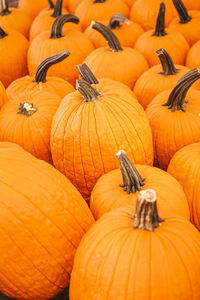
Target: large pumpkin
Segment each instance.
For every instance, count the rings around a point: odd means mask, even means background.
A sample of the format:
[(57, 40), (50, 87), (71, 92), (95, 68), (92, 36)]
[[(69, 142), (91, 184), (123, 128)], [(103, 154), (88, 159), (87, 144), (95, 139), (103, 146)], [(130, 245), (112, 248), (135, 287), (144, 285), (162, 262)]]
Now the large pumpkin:
[(77, 92), (69, 94), (64, 98), (59, 107), (53, 120), (51, 135), (51, 150), (54, 164), (59, 171), (66, 175), (79, 190), (86, 200), (89, 200), (90, 193), (99, 177), (103, 174), (117, 167), (117, 159), (114, 157), (116, 152), (123, 148), (134, 162), (148, 164), (152, 164), (153, 155), (152, 148), (152, 139), (151, 132), (147, 118), (142, 108), (130, 92), (115, 85), (105, 85), (101, 82), (94, 87), (85, 81), (77, 80)]
[(187, 299), (200, 300), (200, 287), (199, 283), (200, 265), (199, 255), (200, 251), (200, 242), (199, 233), (195, 227), (185, 218), (172, 216), (161, 219), (160, 210), (157, 211), (155, 191), (147, 189), (139, 193), (137, 200), (135, 214), (132, 206), (119, 209), (108, 213), (101, 217), (91, 228), (82, 239), (75, 256), (74, 264), (71, 278), (70, 291), (70, 300), (108, 300), (112, 299), (119, 300), (145, 300), (149, 299), (156, 300), (180, 300)]
[(0, 162), (1, 166), (0, 179), (0, 184), (1, 196), (0, 203), (1, 207), (0, 212), (0, 233), (1, 237), (0, 250), (1, 251), (0, 262), (1, 269), (0, 276), (0, 290), (6, 295), (18, 299), (35, 299), (39, 300), (48, 299), (56, 295), (68, 285), (73, 263), (74, 254), (81, 239), (93, 222), (93, 218), (89, 210), (82, 197), (71, 183), (59, 172), (55, 168), (43, 161), (37, 159), (17, 145), (3, 142), (0, 145)]

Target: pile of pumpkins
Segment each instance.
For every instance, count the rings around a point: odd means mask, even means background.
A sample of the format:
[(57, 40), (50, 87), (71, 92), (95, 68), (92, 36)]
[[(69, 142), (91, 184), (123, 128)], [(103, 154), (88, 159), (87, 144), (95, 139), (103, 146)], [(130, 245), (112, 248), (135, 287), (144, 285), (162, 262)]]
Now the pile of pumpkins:
[(53, 298), (69, 286), (69, 300), (200, 300), (200, 87), (200, 0), (19, 0), (17, 9), (9, 6), (9, 0), (0, 0), (1, 7), (0, 18), (0, 236), (0, 293), (15, 299), (26, 300), (45, 300)]

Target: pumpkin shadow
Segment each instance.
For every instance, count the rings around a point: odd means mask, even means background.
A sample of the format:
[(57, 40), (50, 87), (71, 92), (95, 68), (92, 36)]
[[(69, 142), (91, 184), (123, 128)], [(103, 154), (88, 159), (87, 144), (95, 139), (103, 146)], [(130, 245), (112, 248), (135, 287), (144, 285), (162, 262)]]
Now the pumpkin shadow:
[[(68, 292), (68, 288), (66, 288), (63, 292), (53, 298), (52, 298), (48, 300), (69, 300)], [(15, 298), (11, 298), (4, 295), (0, 292), (0, 300), (16, 300)]]

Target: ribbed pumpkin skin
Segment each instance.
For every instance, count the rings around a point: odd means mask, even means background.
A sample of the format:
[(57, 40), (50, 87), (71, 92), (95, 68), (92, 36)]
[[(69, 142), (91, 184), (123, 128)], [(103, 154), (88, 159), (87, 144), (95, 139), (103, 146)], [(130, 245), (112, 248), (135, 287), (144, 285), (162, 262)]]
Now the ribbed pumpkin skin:
[[(27, 151), (31, 153), (40, 159), (42, 159), (50, 163), (52, 162), (50, 150), (50, 137), (51, 123), (54, 115), (62, 99), (59, 96), (42, 91), (33, 91), (26, 94), (20, 94), (13, 99), (9, 99), (9, 100), (0, 111), (0, 141), (5, 141), (12, 142), (18, 144), (22, 147)], [(37, 110), (33, 115), (28, 117), (17, 113), (21, 103), (26, 102), (33, 105)]]
[[(134, 165), (142, 178), (145, 178), (144, 185), (141, 190), (147, 189), (151, 189), (155, 190), (158, 198), (158, 209), (159, 213), (163, 218), (173, 216), (175, 215), (184, 217), (189, 220), (189, 209), (186, 197), (180, 184), (171, 176), (162, 170), (157, 168), (145, 165)], [(122, 175), (120, 169), (116, 169), (100, 177), (93, 189), (91, 196), (90, 207), (95, 219), (99, 219), (103, 214), (112, 210), (119, 207), (132, 205), (135, 209), (136, 204), (136, 200), (139, 192), (127, 194), (120, 185), (123, 183)]]
[(115, 86), (105, 86), (101, 83), (94, 86), (103, 96), (93, 102), (83, 103), (83, 98), (79, 92), (72, 93), (64, 98), (53, 120), (51, 135), (51, 150), (54, 164), (58, 170), (65, 174), (78, 189), (87, 201), (90, 193), (98, 179), (101, 175), (109, 171), (118, 167), (118, 164), (115, 155), (120, 149), (124, 149), (133, 162), (148, 164), (152, 165), (153, 156), (151, 131), (145, 114), (142, 108), (129, 92)]
[(73, 92), (75, 90), (73, 86), (69, 83), (63, 79), (58, 77), (48, 77), (47, 75), (46, 81), (45, 83), (41, 82), (37, 83), (33, 81), (36, 79), (32, 76), (28, 76), (27, 74), (27, 76), (17, 79), (10, 84), (6, 91), (9, 98), (11, 98), (15, 97), (21, 93), (27, 93), (30, 91), (44, 91), (52, 93), (57, 95), (62, 98), (69, 93)]
[(69, 278), (72, 267), (74, 255), (77, 247), (82, 237), (93, 222), (93, 218), (87, 206), (79, 193), (69, 181), (53, 167), (45, 162), (37, 159), (17, 145), (9, 143), (0, 143), (0, 159), (1, 167), (0, 182), (1, 195), (0, 226), (1, 242), (0, 249), (1, 253), (0, 262), (1, 269), (0, 278), (0, 288), (1, 292), (8, 296), (19, 299), (33, 299), (44, 300), (53, 297), (66, 287), (69, 282)]
[(0, 82), (0, 108), (8, 101), (8, 97), (6, 93), (6, 91), (1, 81)]
[(191, 223), (184, 218), (178, 217), (166, 218), (162, 225), (153, 232), (144, 231), (140, 229), (133, 229), (133, 221), (130, 216), (135, 213), (132, 207), (127, 208), (121, 208), (117, 210), (106, 214), (94, 224), (84, 237), (81, 242), (76, 253), (71, 279), (70, 292), (70, 300), (109, 300), (113, 299), (118, 300), (145, 300), (149, 299), (158, 300), (162, 299), (167, 300), (171, 299), (176, 300), (187, 300), (191, 299), (196, 300), (200, 300), (200, 287), (199, 283), (200, 263), (199, 259), (200, 245), (199, 233)]
[(187, 146), (178, 151), (173, 157), (168, 167), (168, 172), (174, 176), (181, 184), (184, 190), (187, 197), (190, 209), (191, 215), (191, 220), (194, 225), (200, 230), (200, 188), (199, 184), (200, 172), (200, 143), (196, 143)]
[(29, 15), (32, 20), (33, 20), (42, 9), (44, 9), (48, 7), (48, 3), (47, 0), (19, 0), (18, 8), (25, 13)]
[(197, 42), (192, 46), (188, 52), (186, 62), (186, 66), (192, 69), (193, 68), (200, 68), (200, 59), (199, 55), (200, 47), (200, 41)]
[(200, 109), (200, 103), (198, 99), (200, 99), (200, 91), (194, 89), (190, 89), (187, 94), (186, 98), (189, 102), (187, 103), (186, 112), (178, 111), (173, 112), (165, 106), (162, 106), (162, 104), (166, 103), (170, 94), (171, 90), (167, 90), (161, 93), (154, 98), (147, 108), (146, 112), (151, 126), (153, 135), (154, 151), (155, 164), (161, 168), (166, 170), (171, 158), (172, 158), (175, 153), (183, 147), (190, 144), (200, 141), (200, 119), (199, 115)]

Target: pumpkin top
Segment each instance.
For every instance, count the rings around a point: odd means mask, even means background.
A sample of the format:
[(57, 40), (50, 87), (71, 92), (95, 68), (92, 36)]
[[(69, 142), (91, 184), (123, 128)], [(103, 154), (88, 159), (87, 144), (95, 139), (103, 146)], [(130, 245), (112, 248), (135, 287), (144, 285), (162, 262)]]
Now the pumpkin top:
[(82, 80), (77, 80), (76, 83), (76, 88), (82, 95), (84, 97), (84, 101), (82, 102), (91, 102), (95, 101), (98, 97), (102, 96), (97, 90), (86, 81)]
[(83, 80), (89, 83), (90, 84), (98, 84), (99, 82), (96, 78), (95, 76), (87, 65), (85, 63), (83, 64), (77, 65), (76, 67), (79, 74), (82, 80)]
[(64, 37), (62, 35), (62, 29), (64, 24), (68, 22), (72, 22), (76, 24), (80, 23), (79, 22), (79, 18), (74, 15), (70, 14), (64, 14), (66, 15), (62, 15), (58, 16), (52, 25), (50, 33), (50, 38), (53, 39)]
[(189, 15), (185, 6), (183, 2), (181, 1), (183, 0), (172, 0), (175, 7), (179, 16), (180, 20), (179, 22), (182, 24), (183, 24), (187, 23), (191, 21), (192, 17), (190, 16)]
[(160, 7), (157, 19), (155, 31), (154, 30), (153, 36), (163, 36), (167, 35), (167, 34), (165, 30), (165, 3), (162, 2), (160, 5)]
[(156, 52), (161, 63), (163, 71), (161, 74), (165, 75), (163, 76), (174, 75), (178, 73), (178, 69), (176, 69), (171, 57), (170, 56), (165, 49), (161, 48), (156, 51)]
[(10, 14), (11, 12), (8, 7), (8, 1), (6, 0), (1, 0), (0, 3), (1, 1), (1, 5), (2, 9), (0, 13), (1, 16), (5, 16)]
[(51, 14), (52, 17), (56, 18), (62, 14), (62, 6), (63, 0), (57, 0), (55, 7), (53, 7), (54, 9), (52, 16)]
[(115, 29), (121, 27), (121, 23), (128, 24), (129, 24), (129, 20), (124, 16), (121, 14), (114, 14), (111, 18), (107, 27), (109, 27), (111, 29)]

